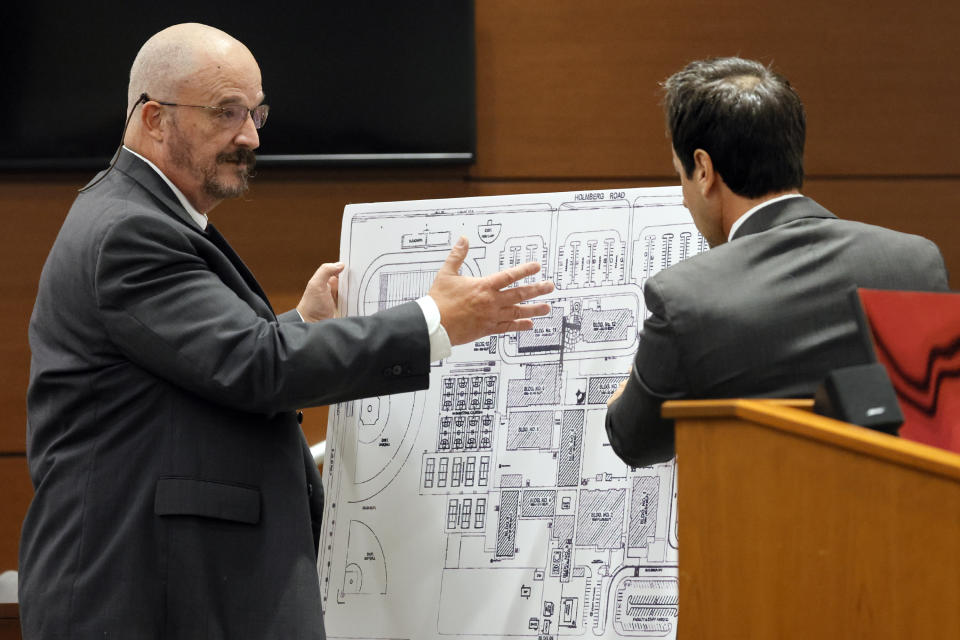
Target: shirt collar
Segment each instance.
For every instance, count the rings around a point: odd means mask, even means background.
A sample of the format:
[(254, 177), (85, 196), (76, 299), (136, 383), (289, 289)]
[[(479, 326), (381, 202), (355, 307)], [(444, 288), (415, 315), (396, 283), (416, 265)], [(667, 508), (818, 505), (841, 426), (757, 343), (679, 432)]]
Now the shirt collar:
[(208, 223), (208, 216), (197, 211), (180, 190), (174, 185), (156, 165), (149, 160), (138, 153), (125, 146), (123, 148), (142, 160), (149, 166), (165, 181), (186, 211), (201, 229), (205, 230)]
[(728, 241), (732, 240), (735, 234), (746, 220), (764, 207), (779, 201), (799, 197), (804, 197), (800, 193), (790, 193), (767, 200), (757, 205), (750, 209), (737, 219), (733, 224), (728, 235)]

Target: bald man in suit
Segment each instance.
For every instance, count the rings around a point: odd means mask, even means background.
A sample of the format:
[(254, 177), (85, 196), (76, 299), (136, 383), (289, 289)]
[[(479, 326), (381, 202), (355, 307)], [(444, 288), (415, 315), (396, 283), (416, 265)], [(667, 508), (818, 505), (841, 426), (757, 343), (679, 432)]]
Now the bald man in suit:
[(299, 426), (297, 408), (427, 388), (430, 362), (446, 356), (451, 348), (491, 333), (527, 329), (549, 306), (522, 302), (553, 289), (549, 282), (505, 288), (539, 270), (533, 263), (478, 279), (457, 275), (468, 248), (464, 238), (454, 247), (426, 297), (364, 318), (335, 318), (337, 277), (345, 265), (325, 263), (316, 271), (296, 309), (277, 316), (252, 274), (206, 217), (221, 200), (244, 194), (267, 113), (259, 69), (250, 51), (229, 35), (205, 25), (183, 24), (163, 30), (146, 42), (132, 65), (124, 143), (110, 168), (81, 191), (65, 220), (44, 267), (29, 331), (32, 356), (28, 404), (27, 453), (35, 495), (22, 529), (20, 557), (20, 606), (24, 639), (324, 638), (316, 560), (323, 503), (320, 477)]

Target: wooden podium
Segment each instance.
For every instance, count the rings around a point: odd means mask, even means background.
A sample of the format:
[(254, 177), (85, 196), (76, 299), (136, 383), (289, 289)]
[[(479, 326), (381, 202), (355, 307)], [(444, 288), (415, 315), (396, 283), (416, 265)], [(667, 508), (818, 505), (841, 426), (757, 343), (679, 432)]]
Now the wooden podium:
[(851, 639), (960, 638), (960, 455), (814, 415), (807, 401), (718, 400), (665, 402), (662, 415), (676, 419), (679, 562), (679, 639), (727, 638), (748, 639)]

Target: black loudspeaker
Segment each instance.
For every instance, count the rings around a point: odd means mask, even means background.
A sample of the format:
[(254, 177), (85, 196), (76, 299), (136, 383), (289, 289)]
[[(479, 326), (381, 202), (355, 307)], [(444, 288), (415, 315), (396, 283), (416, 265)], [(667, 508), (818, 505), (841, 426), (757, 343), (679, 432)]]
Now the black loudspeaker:
[(814, 413), (886, 433), (896, 435), (904, 419), (898, 403), (895, 391), (884, 367), (876, 363), (842, 368), (831, 371), (818, 388), (814, 397)]

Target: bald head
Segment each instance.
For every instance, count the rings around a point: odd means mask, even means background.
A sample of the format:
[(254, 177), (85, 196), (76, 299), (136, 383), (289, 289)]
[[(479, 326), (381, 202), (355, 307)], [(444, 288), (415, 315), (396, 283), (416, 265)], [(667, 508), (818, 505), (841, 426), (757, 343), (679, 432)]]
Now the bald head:
[(169, 27), (152, 36), (140, 49), (131, 67), (127, 106), (128, 112), (142, 93), (146, 93), (152, 98), (166, 100), (175, 99), (182, 87), (197, 82), (197, 74), (212, 64), (217, 65), (225, 61), (233, 61), (238, 58), (252, 60), (253, 56), (243, 44), (228, 34), (218, 29), (198, 23), (184, 23)]
[[(207, 212), (224, 198), (240, 196), (247, 189), (247, 180), (255, 163), (254, 150), (260, 145), (256, 125), (250, 114), (264, 101), (259, 67), (250, 51), (235, 38), (215, 28), (195, 23), (173, 25), (154, 35), (141, 48), (131, 68), (128, 96), (129, 124), (124, 136), (124, 145), (148, 160), (179, 189), (198, 211)], [(142, 93), (150, 97), (137, 108)]]

